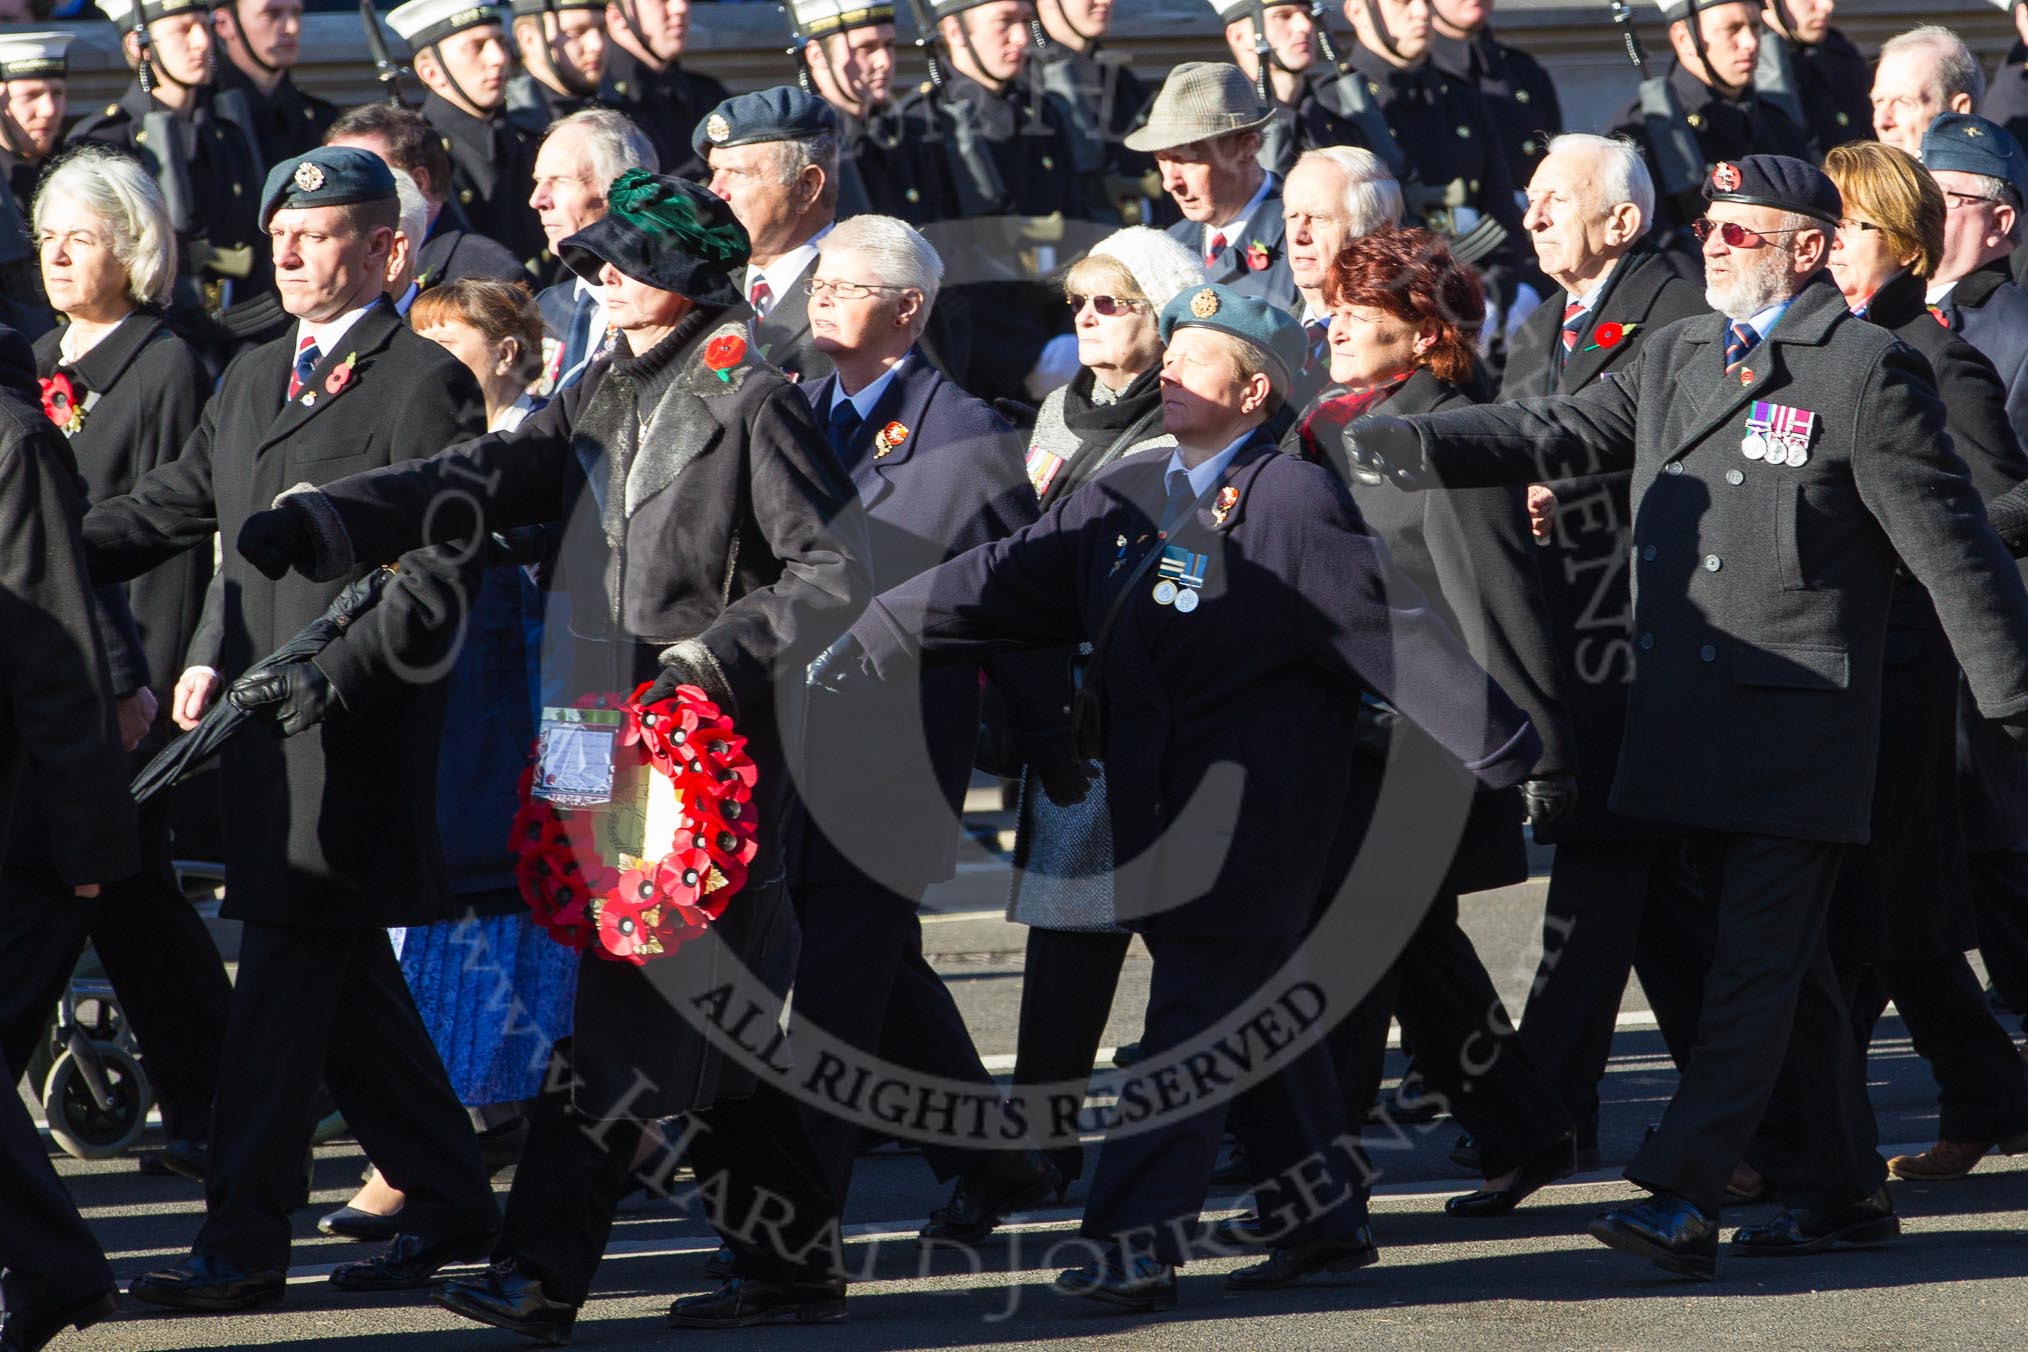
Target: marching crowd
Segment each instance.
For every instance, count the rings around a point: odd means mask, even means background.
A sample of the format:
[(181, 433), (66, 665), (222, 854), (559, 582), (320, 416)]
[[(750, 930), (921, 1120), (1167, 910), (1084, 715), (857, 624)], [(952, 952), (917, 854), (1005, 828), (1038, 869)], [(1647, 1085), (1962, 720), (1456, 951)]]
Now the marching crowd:
[[(902, 1137), (950, 1190), (923, 1242), (978, 1247), (1010, 1216), (1081, 1187), (1089, 1258), (1055, 1288), (1132, 1313), (1172, 1307), (1187, 1260), (1245, 1255), (1226, 1285), (1264, 1291), (1378, 1262), (1369, 1127), (1447, 1111), (1479, 1186), (1445, 1205), (1462, 1224), (1495, 1220), (1599, 1157), (1599, 1092), (1628, 975), (1639, 974), (1681, 1082), (1625, 1173), (1646, 1195), (1589, 1223), (1599, 1242), (1697, 1280), (1738, 1259), (1880, 1244), (1899, 1233), (1890, 1179), (1963, 1179), (1991, 1150), (2028, 1151), (2028, 1070), (2000, 1011), (2028, 1011), (2028, 619), (2028, 249), (2028, 0), (1998, 0), (2022, 36), (1991, 79), (1956, 33), (1925, 23), (1862, 56), (1823, 0), (1666, 0), (1621, 22), (1640, 92), (1605, 135), (1567, 129), (1545, 68), (1495, 37), (1488, 0), (1211, 0), (1231, 57), (1142, 74), (1104, 48), (1114, 0), (910, 0), (928, 80), (903, 86), (892, 4), (788, 0), (786, 82), (734, 96), (685, 52), (716, 6), (671, 0), (412, 0), (363, 21), (387, 99), (340, 109), (297, 86), (302, 0), (97, 0), (136, 76), (117, 103), (69, 115), (65, 29), (0, 29), (0, 823), (0, 1080), (30, 1065), (87, 943), (96, 949), (155, 1086), (167, 1144), (140, 1167), (201, 1182), (206, 1215), (185, 1259), (132, 1280), (131, 1301), (199, 1314), (280, 1303), (314, 1143), (349, 1131), (373, 1167), (319, 1229), (379, 1246), (329, 1276), (344, 1291), (402, 1291), (545, 1344), (568, 1342), (623, 1196), (689, 1171), (723, 1244), (668, 1321), (684, 1329), (845, 1318), (844, 1208), (868, 1141)], [(924, 950), (917, 906), (956, 866), (965, 791), (982, 770), (1006, 784), (1017, 820), (1009, 917), (1028, 928), (1014, 1075), (997, 1082)], [(0, 1350), (35, 1349), (117, 1311), (113, 1272), (13, 1093), (0, 1095)], [(1514, 1021), (1459, 921), (1460, 896), (1524, 881), (1530, 840), (1553, 847), (1540, 969)], [(1866, 1050), (1890, 1001), (1939, 1086), (1936, 1144), (1883, 1161), (1866, 1086)], [(1085, 1098), (1134, 937), (1153, 959), (1142, 1033), (1111, 1105)], [(173, 861), (220, 858), (240, 946), (231, 980)], [(1213, 1179), (1251, 1187), (1251, 1212), (1200, 1227)], [(1781, 1203), (1719, 1245), (1724, 1206)], [(1382, 1068), (1395, 1023), (1411, 1068), (1390, 1092)]]

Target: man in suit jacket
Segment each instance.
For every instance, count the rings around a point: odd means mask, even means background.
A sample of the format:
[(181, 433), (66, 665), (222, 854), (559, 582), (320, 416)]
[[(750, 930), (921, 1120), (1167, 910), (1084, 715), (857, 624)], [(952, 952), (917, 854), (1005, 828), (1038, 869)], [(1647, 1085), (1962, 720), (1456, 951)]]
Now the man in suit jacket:
[(727, 201), (753, 245), (743, 284), (757, 319), (753, 333), (763, 356), (793, 379), (812, 383), (832, 373), (831, 359), (813, 338), (806, 281), (816, 261), (819, 245), (837, 218), (839, 187), (839, 123), (830, 104), (794, 86), (781, 86), (724, 100), (697, 124), (692, 135), (693, 152), (708, 165), (710, 191)]
[[(1569, 815), (1536, 831), (1536, 839), (1557, 845), (1546, 903), (1544, 951), (1520, 1026), (1523, 1047), (1572, 1115), (1580, 1158), (1598, 1149), (1598, 1081), (1604, 1072), (1628, 970), (1637, 967), (1672, 1054), (1681, 1062), (1693, 1041), (1702, 970), (1685, 956), (1698, 950), (1676, 841), (1668, 830), (1614, 814), (1606, 805), (1624, 730), (1627, 683), (1634, 672), (1628, 569), (1629, 525), (1628, 474), (1612, 470), (1531, 488), (1531, 494), (1552, 495), (1555, 518), (1539, 541), (1538, 570), (1564, 672), (1565, 705), (1577, 739), (1578, 800)], [(1644, 161), (1628, 142), (1574, 133), (1554, 139), (1530, 182), (1526, 227), (1545, 276), (1563, 290), (1532, 314), (1511, 345), (1499, 397), (1504, 401), (1573, 394), (1628, 366), (1653, 334), (1678, 319), (1708, 311), (1697, 288), (1648, 244), (1656, 196)]]
[[(644, 134), (625, 115), (603, 108), (579, 111), (557, 123), (543, 140), (536, 162), (536, 188), (531, 199), (547, 242), (544, 258), (556, 257), (563, 241), (608, 215), (610, 183), (626, 170), (656, 171), (659, 156)], [(613, 351), (619, 335), (609, 318), (601, 286), (573, 273), (536, 296), (544, 324), (544, 368), (536, 392), (551, 397), (581, 381), (595, 358)]]
[(2028, 443), (2028, 294), (2012, 279), (2012, 257), (2028, 190), (2028, 158), (2005, 128), (1978, 115), (1950, 112), (1938, 115), (1923, 138), (1921, 159), (1945, 194), (1947, 208), (1944, 255), (1928, 289), (1927, 299), (1940, 318), (1992, 361), (2006, 387), (2008, 415), (2017, 437)]
[[(153, 1304), (216, 1313), (280, 1300), (318, 1083), (327, 1086), (383, 1173), (407, 1193), (402, 1234), (379, 1259), (338, 1268), (331, 1281), (349, 1290), (420, 1286), (447, 1260), (484, 1253), (499, 1219), (472, 1133), (383, 935), (384, 926), (430, 924), (452, 915), (434, 812), (435, 761), (460, 597), (434, 558), (416, 554), (377, 605), (314, 659), (233, 684), (231, 701), (260, 724), (226, 744), (222, 769), (231, 895), (223, 913), (246, 923), (214, 1114), (205, 1223), (184, 1263), (137, 1278), (131, 1293)], [(293, 332), (234, 361), (183, 456), (144, 475), (127, 495), (96, 505), (84, 531), (99, 580), (124, 580), (225, 533), (296, 485), (423, 455), (483, 430), (479, 390), (461, 363), (405, 328), (382, 296), (397, 207), (392, 173), (378, 157), (353, 148), (323, 147), (275, 167), (261, 203)], [(354, 573), (321, 585), (267, 581), (230, 550), (223, 559), (222, 661), (208, 696), (320, 614)]]
[(1682, 831), (1716, 915), (1715, 955), (1689, 1065), (1661, 1124), (1627, 1169), (1654, 1196), (1594, 1220), (1593, 1236), (1685, 1276), (1713, 1276), (1724, 1184), (1771, 1103), (1807, 1105), (1775, 1173), (1786, 1210), (1733, 1236), (1739, 1255), (1811, 1253), (1898, 1234), (1859, 1056), (1825, 942), (1825, 917), (1845, 846), (1868, 839), (1890, 594), (1897, 558), (1927, 587), (1980, 706), (1988, 716), (2028, 726), (2028, 595), (1953, 449), (1926, 363), (1899, 341), (1854, 316), (1823, 268), (1842, 202), (1831, 180), (1799, 159), (1755, 156), (1713, 167), (1704, 228), (1707, 296), (1727, 319), (1684, 319), (1651, 336), (1629, 368), (1574, 395), (1354, 425), (1355, 459), (1381, 471), (1455, 484), (1544, 481), (1603, 466), (1633, 468), (1636, 665), (1611, 807)]
[(1294, 315), (1299, 297), (1288, 259), (1279, 180), (1258, 163), (1262, 131), (1273, 117), (1239, 68), (1224, 63), (1186, 63), (1173, 70), (1154, 103), (1147, 123), (1124, 140), (1129, 149), (1154, 154), (1165, 188), (1184, 217), (1167, 232), (1205, 259), (1208, 280), (1260, 298)]

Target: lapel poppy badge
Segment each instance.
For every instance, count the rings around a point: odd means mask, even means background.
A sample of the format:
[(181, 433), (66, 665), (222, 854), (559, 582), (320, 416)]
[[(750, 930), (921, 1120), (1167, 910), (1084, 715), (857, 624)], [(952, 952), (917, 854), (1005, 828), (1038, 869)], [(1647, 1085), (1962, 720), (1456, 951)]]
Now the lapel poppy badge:
[(876, 436), (874, 444), (874, 459), (883, 458), (903, 444), (910, 434), (909, 429), (899, 421), (889, 421)]
[(713, 338), (706, 344), (703, 356), (704, 365), (717, 376), (722, 383), (731, 383), (731, 370), (740, 364), (746, 356), (747, 346), (744, 338), (735, 333), (723, 333)]
[(1245, 252), (1245, 260), (1250, 271), (1265, 271), (1270, 265), (1270, 257), (1266, 244), (1260, 240), (1256, 239), (1250, 242)]
[[(326, 393), (335, 397), (352, 382), (358, 353), (354, 351), (347, 354), (345, 360), (334, 368), (327, 376), (324, 386)], [(306, 407), (311, 403), (311, 399), (304, 399)]]
[(1634, 324), (1623, 324), (1608, 322), (1597, 326), (1593, 333), (1593, 342), (1583, 350), (1587, 351), (1609, 349), (1616, 346), (1638, 326)]
[(82, 428), (83, 410), (68, 376), (60, 372), (40, 380), (42, 408), (49, 420), (68, 436), (74, 435)]
[(1238, 501), (1239, 495), (1237, 489), (1230, 484), (1221, 488), (1215, 499), (1212, 513), (1215, 525), (1223, 527), (1228, 517)]

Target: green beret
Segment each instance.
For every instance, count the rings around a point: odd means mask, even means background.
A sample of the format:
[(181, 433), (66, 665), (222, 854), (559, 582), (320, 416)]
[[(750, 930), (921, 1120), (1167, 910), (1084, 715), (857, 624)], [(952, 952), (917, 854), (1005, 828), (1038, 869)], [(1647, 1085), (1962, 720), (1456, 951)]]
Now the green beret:
[(396, 183), (387, 164), (374, 153), (349, 146), (320, 146), (298, 156), (283, 160), (269, 172), (262, 193), (259, 220), (263, 229), (279, 209), (333, 206), (397, 199)]
[(1164, 307), (1160, 319), (1160, 336), (1166, 345), (1177, 329), (1189, 327), (1209, 328), (1242, 340), (1262, 353), (1270, 364), (1280, 367), (1284, 389), (1302, 369), (1309, 349), (1302, 326), (1286, 312), (1260, 298), (1243, 294), (1223, 285), (1210, 284), (1181, 291)]

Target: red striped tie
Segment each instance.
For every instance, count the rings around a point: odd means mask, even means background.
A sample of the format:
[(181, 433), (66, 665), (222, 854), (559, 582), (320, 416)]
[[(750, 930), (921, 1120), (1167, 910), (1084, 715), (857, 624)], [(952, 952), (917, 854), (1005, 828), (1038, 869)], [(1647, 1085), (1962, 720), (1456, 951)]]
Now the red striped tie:
[(1584, 326), (1583, 321), (1588, 309), (1580, 302), (1572, 301), (1567, 306), (1563, 316), (1561, 331), (1563, 349), (1566, 355), (1575, 350), (1578, 338)]
[(1205, 256), (1205, 261), (1208, 266), (1214, 265), (1220, 254), (1227, 248), (1227, 241), (1222, 231), (1214, 234)]

